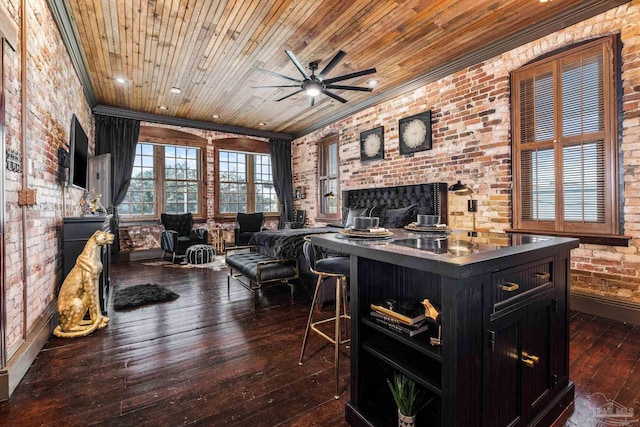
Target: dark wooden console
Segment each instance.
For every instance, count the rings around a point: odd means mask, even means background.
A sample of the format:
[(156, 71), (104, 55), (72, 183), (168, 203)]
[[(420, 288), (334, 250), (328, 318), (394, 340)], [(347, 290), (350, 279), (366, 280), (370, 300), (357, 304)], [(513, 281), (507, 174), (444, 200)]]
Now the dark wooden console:
[[(83, 250), (86, 243), (96, 230), (101, 230), (111, 232), (111, 215), (103, 216), (67, 217), (63, 219), (63, 281), (75, 264), (77, 258)], [(99, 296), (101, 309), (104, 315), (107, 313), (107, 307), (110, 284), (109, 272), (110, 256), (110, 249), (105, 245), (102, 249), (102, 258), (103, 270), (100, 277), (99, 284)]]
[[(351, 366), (351, 397), (346, 409), (346, 419), (352, 426), (382, 426), (397, 425), (397, 411), (386, 381), (397, 371), (415, 380), (430, 402), (417, 415), (418, 426), (492, 426), (549, 425), (573, 400), (574, 388), (568, 377), (568, 287), (570, 250), (578, 246), (578, 239), (543, 236), (457, 232), (439, 237), (431, 237), (403, 230), (395, 230), (392, 241), (343, 239), (339, 234), (311, 236), (313, 244), (351, 254), (351, 305), (352, 327)], [(388, 299), (421, 301), (426, 298), (441, 307), (442, 345), (432, 346), (429, 339), (437, 334), (437, 326), (433, 324), (428, 333), (406, 338), (370, 320), (370, 304)]]

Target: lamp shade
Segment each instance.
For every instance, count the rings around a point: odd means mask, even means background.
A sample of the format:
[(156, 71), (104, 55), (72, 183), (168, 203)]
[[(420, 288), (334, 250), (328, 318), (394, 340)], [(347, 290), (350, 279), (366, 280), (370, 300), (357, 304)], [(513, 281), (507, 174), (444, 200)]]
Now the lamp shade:
[(460, 180), (454, 184), (449, 187), (448, 190), (453, 192), (457, 195), (471, 195), (473, 192), (470, 188), (463, 184), (462, 184)]

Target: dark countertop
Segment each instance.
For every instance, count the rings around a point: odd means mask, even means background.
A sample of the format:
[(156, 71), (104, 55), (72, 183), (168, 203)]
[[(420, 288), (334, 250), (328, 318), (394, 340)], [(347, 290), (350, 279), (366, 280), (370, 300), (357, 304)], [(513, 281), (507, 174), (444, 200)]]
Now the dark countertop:
[(339, 232), (312, 236), (311, 241), (315, 245), (356, 256), (425, 271), (453, 278), (464, 278), (491, 271), (495, 271), (526, 262), (529, 259), (539, 259), (557, 252), (569, 250), (578, 247), (579, 240), (574, 238), (508, 233), (491, 233), (454, 230), (450, 233), (427, 233), (410, 231), (403, 229), (392, 229), (393, 236), (385, 239), (371, 238), (352, 238)]

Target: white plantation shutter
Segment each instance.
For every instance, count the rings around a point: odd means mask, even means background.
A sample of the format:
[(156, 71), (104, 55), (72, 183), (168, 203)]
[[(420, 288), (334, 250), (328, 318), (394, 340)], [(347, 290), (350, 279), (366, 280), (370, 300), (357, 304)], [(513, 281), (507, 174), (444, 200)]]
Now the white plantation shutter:
[(616, 144), (615, 131), (615, 95), (614, 44), (614, 37), (609, 37), (530, 65), (512, 74), (512, 89), (514, 93), (514, 228), (540, 230), (611, 234), (617, 232), (617, 221), (613, 219), (616, 206), (612, 193), (615, 189), (617, 180), (615, 157)]

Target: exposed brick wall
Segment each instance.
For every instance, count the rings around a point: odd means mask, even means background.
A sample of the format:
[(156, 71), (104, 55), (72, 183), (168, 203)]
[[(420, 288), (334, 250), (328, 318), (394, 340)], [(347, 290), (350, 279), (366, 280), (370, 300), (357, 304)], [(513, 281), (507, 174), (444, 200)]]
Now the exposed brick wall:
[[(234, 242), (233, 229), (236, 225), (235, 220), (215, 220), (215, 206), (216, 190), (215, 185), (216, 167), (214, 155), (215, 141), (220, 139), (246, 137), (242, 135), (169, 125), (142, 122), (140, 126), (148, 126), (159, 127), (177, 130), (199, 136), (207, 140), (206, 155), (206, 206), (207, 216), (206, 223), (196, 223), (194, 228), (207, 228), (210, 232), (216, 228), (222, 228), (225, 242)], [(130, 251), (160, 248), (160, 235), (164, 228), (160, 223), (148, 223), (143, 225), (127, 225), (120, 237), (122, 251)], [(277, 221), (269, 220), (264, 222), (268, 228), (277, 228)], [(268, 141), (266, 138), (250, 137), (255, 140)]]
[[(57, 147), (67, 147), (72, 114), (76, 114), (88, 134), (92, 136), (93, 120), (81, 86), (44, 0), (29, 0), (26, 7), (27, 25), (27, 114), (25, 121), (27, 132), (27, 154), (33, 165), (30, 173), (27, 165), (22, 165), (28, 179), (28, 188), (37, 190), (37, 205), (26, 208), (26, 224), (22, 220), (22, 210), (18, 205), (17, 193), (22, 187), (22, 173), (6, 172), (5, 184), (6, 248), (5, 268), (7, 281), (6, 303), (7, 307), (7, 347), (11, 356), (21, 341), (23, 333), (23, 312), (27, 313), (26, 330), (30, 329), (57, 293), (57, 287), (61, 280), (61, 226), (63, 217), (79, 214), (80, 191), (58, 184)], [(6, 147), (21, 151), (22, 127), (20, 40), (15, 51), (5, 46), (4, 64), (5, 68), (4, 86), (6, 99)], [(17, 0), (2, 0), (1, 3), (20, 27), (19, 4)], [(26, 248), (29, 269), (23, 272), (23, 244)], [(23, 228), (25, 226), (27, 239), (22, 241)], [(27, 295), (25, 308), (23, 301), (25, 285)]]
[[(581, 292), (612, 296), (627, 301), (640, 302), (640, 161), (640, 25), (640, 0), (635, 0), (598, 16), (473, 66), (409, 93), (355, 114), (337, 123), (296, 140), (293, 145), (294, 186), (302, 185), (307, 191), (307, 199), (294, 201), (298, 207), (305, 209), (312, 224), (317, 216), (317, 141), (327, 134), (339, 134), (340, 176), (340, 189), (362, 188), (441, 181), (451, 184), (458, 180), (471, 185), (478, 200), (477, 229), (503, 231), (511, 226), (511, 130), (509, 73), (544, 54), (581, 41), (619, 32), (624, 45), (622, 53), (623, 105), (624, 116), (622, 149), (624, 166), (624, 208), (625, 234), (633, 237), (629, 247), (622, 248), (594, 245), (582, 245), (572, 253), (572, 290)], [(433, 149), (409, 155), (400, 155), (398, 149), (398, 120), (428, 110), (432, 111)], [(359, 152), (359, 133), (381, 125), (385, 127), (385, 160), (361, 164)], [(466, 211), (466, 197), (449, 197), (450, 225), (455, 228), (471, 228), (472, 215)]]

